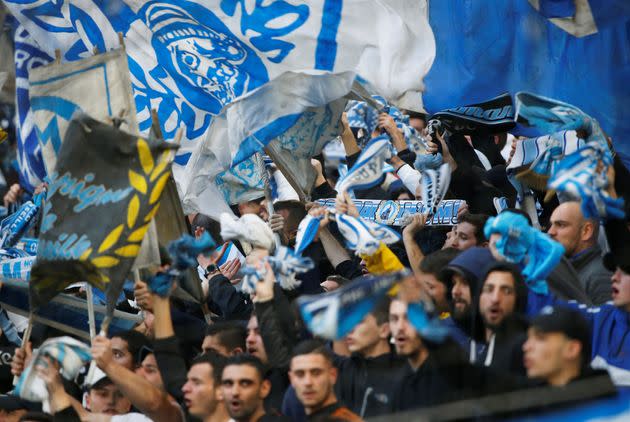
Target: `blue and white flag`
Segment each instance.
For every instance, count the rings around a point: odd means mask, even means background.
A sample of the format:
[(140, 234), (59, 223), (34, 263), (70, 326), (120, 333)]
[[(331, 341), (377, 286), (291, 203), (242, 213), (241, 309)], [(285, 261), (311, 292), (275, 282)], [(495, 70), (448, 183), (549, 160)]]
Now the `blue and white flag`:
[(130, 75), (125, 51), (120, 49), (69, 63), (55, 63), (30, 70), (29, 77), (31, 110), (42, 152), (47, 175), (54, 173), (58, 154), (71, 120), (75, 113), (82, 112), (97, 120), (106, 122), (108, 118), (119, 117), (123, 119), (121, 129), (131, 133), (138, 133), (135, 105), (131, 87)]
[(48, 64), (53, 60), (51, 56), (42, 51), (35, 41), (30, 35), (24, 26), (15, 23), (14, 35), (16, 87), (17, 146), (17, 155), (20, 174), (20, 185), (30, 192), (45, 179), (46, 173), (34, 122), (34, 118), (31, 108), (29, 94), (29, 74), (32, 69)]
[[(261, 164), (260, 160), (253, 156), (216, 176), (214, 182), (223, 195), (225, 202), (229, 205), (234, 205), (263, 197), (265, 194), (265, 176), (266, 168)], [(211, 216), (216, 213), (209, 210), (218, 209), (216, 202), (221, 200), (215, 197), (211, 203), (199, 204), (199, 209), (204, 211), (205, 214)], [(196, 197), (203, 196), (203, 192), (191, 192)], [(206, 180), (206, 185), (213, 183), (212, 180)], [(201, 183), (199, 186), (204, 187)]]
[[(69, 3), (50, 0), (4, 0), (10, 11), (25, 27), (48, 57), (53, 57), (56, 49), (60, 49), (63, 61), (72, 61), (92, 55), (94, 47), (103, 52), (120, 47), (117, 32), (124, 34), (140, 130), (148, 131), (151, 125), (151, 109), (156, 108), (166, 140), (172, 139), (179, 126), (186, 129), (175, 164), (185, 166), (199, 139), (206, 139), (223, 170), (247, 158), (294, 125), (308, 107), (320, 107), (346, 95), (357, 74), (370, 83), (387, 99), (397, 99), (410, 92), (423, 90), (422, 78), (430, 67), (435, 55), (435, 42), (425, 14), (426, 2), (386, 2), (381, 0), (272, 2), (235, 0), (83, 0)], [(208, 137), (207, 132), (214, 115), (220, 116)], [(174, 177), (179, 178), (177, 166)]]
[(390, 244), (400, 241), (400, 234), (394, 230), (385, 225), (343, 214), (337, 214), (336, 217), (337, 226), (346, 241), (346, 246), (358, 254), (372, 255), (376, 253), (381, 243)]
[(47, 366), (48, 364), (44, 358), (48, 358), (59, 365), (61, 375), (67, 380), (72, 380), (76, 377), (83, 366), (91, 360), (90, 346), (71, 337), (60, 337), (46, 340), (34, 353), (30, 362), (20, 377), (15, 389), (15, 394), (26, 400), (37, 402), (41, 402), (48, 399), (48, 391), (45, 382), (37, 374), (36, 368), (39, 366)]
[(449, 163), (443, 163), (438, 170), (429, 169), (423, 170), (420, 182), (421, 197), (431, 214), (435, 214), (438, 206), (442, 201), (448, 190), (451, 178), (451, 171)]
[(325, 294), (301, 296), (297, 300), (302, 318), (310, 332), (316, 336), (331, 340), (336, 340), (342, 338), (364, 319), (367, 314), (382, 300), (396, 283), (409, 274), (407, 270), (379, 276), (371, 275), (358, 278), (341, 288)]
[(385, 160), (390, 157), (390, 142), (388, 136), (380, 136), (371, 140), (366, 146), (359, 156), (356, 162), (344, 177), (338, 180), (336, 187), (337, 192), (343, 192), (356, 189), (357, 190), (367, 189), (380, 183), (383, 179), (383, 168), (385, 164)]

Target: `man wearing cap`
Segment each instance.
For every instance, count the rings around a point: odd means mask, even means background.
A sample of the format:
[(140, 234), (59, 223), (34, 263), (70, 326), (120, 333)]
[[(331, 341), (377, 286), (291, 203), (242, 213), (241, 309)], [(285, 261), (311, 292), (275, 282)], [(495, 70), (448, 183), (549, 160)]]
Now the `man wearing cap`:
[(588, 322), (582, 317), (578, 311), (560, 306), (554, 307), (549, 306), (542, 309), (541, 314), (532, 320), (528, 333), (527, 341), (523, 344), (524, 362), (528, 377), (543, 380), (549, 385), (560, 387), (577, 380), (596, 375), (604, 375), (607, 371), (591, 369), (589, 365), (591, 352), (591, 334)]
[(589, 323), (592, 333), (591, 367), (596, 368), (607, 369), (616, 385), (630, 387), (630, 334), (630, 272), (630, 254), (618, 251), (605, 256), (604, 263), (608, 269), (613, 272), (611, 279), (612, 302), (593, 308), (589, 308), (574, 302), (567, 302), (559, 299), (552, 295), (545, 295), (529, 292), (528, 299), (528, 314), (534, 314), (547, 305), (561, 305), (568, 306), (579, 312)]

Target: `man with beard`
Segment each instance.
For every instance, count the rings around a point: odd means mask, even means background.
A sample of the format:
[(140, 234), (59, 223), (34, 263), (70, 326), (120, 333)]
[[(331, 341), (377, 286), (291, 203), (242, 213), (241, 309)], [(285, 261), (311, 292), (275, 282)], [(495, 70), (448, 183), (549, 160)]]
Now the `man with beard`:
[(472, 352), (470, 348), (474, 346), (470, 339), (482, 339), (484, 336), (482, 324), (474, 324), (472, 308), (473, 300), (473, 293), (478, 292), (478, 287), (486, 268), (496, 262), (488, 248), (474, 247), (463, 252), (450, 262), (448, 266), (442, 271), (441, 278), (449, 283), (451, 287), (451, 317), (443, 320), (451, 328), (453, 339), (471, 356), (476, 355), (478, 351)]
[[(518, 268), (508, 263), (497, 263), (490, 266), (487, 272), (476, 301), (475, 301), (481, 321), (475, 317), (474, 322), (483, 324), (484, 332), (483, 342), (485, 346), (480, 355), (470, 356), (470, 361), (502, 371), (525, 375), (522, 356), (522, 345), (526, 339), (527, 323), (523, 317), (527, 303), (527, 297), (528, 293), (522, 276)], [(471, 352), (477, 351), (477, 347), (470, 347)]]

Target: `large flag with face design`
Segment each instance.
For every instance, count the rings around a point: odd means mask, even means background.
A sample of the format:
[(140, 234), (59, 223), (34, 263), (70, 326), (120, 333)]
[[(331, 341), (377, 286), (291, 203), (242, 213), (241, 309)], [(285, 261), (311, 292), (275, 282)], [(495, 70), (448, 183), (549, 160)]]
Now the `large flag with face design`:
[(161, 194), (170, 176), (171, 162), (174, 155), (173, 145), (159, 140), (139, 138), (81, 114), (71, 120), (53, 173), (49, 175), (50, 180), (41, 227), (36, 261), (31, 271), (30, 290), (32, 303), (36, 308), (45, 303), (72, 282), (86, 281), (107, 292), (109, 310), (112, 311), (127, 275), (140, 251), (140, 245), (159, 207)]
[[(208, 139), (203, 152), (214, 151), (223, 170), (242, 161), (296, 124), (306, 110), (323, 106), (346, 94), (356, 77), (374, 86), (376, 91), (388, 99), (406, 101), (423, 88), (422, 78), (431, 65), (435, 52), (435, 43), (426, 16), (426, 2), (413, 0), (275, 0), (66, 0), (3, 0), (48, 61), (60, 49), (62, 61), (73, 61), (93, 55), (95, 46), (102, 53), (119, 47), (118, 31), (124, 35), (140, 131), (148, 131), (151, 125), (150, 109), (157, 109), (165, 140), (172, 139), (180, 126), (186, 127), (182, 145), (175, 160), (174, 173), (181, 188), (180, 174), (200, 140)], [(206, 136), (210, 125), (219, 113), (227, 125), (218, 124), (212, 137)], [(336, 121), (324, 120), (317, 125), (321, 132)], [(39, 52), (25, 49), (22, 62)], [(227, 108), (236, 98), (248, 100)]]

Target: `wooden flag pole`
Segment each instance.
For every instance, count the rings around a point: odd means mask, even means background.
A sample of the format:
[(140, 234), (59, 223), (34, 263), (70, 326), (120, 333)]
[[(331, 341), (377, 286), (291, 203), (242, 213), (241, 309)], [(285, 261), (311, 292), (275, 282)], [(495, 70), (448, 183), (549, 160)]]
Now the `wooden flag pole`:
[[(28, 320), (28, 324), (23, 336), (20, 349), (25, 350), (27, 345), (30, 340), (31, 332), (32, 334), (33, 320), (33, 314), (31, 311), (29, 314)], [(14, 375), (13, 380), (13, 386), (16, 386), (18, 382), (19, 377)]]

